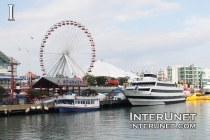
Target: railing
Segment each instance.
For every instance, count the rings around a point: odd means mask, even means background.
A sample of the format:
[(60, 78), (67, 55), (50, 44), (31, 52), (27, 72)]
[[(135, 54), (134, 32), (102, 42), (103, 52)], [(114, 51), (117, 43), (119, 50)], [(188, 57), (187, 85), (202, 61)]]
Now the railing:
[(77, 96), (74, 98), (79, 99), (90, 99), (88, 100), (95, 99), (99, 99), (99, 97), (93, 96)]

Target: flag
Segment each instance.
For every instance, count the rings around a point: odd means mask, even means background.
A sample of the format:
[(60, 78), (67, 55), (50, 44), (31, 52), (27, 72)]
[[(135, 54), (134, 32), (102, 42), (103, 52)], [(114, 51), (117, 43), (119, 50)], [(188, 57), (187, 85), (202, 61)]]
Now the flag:
[(30, 38), (33, 39), (33, 37)]
[(18, 47), (20, 51), (22, 50)]
[(27, 52), (29, 53), (28, 49)]

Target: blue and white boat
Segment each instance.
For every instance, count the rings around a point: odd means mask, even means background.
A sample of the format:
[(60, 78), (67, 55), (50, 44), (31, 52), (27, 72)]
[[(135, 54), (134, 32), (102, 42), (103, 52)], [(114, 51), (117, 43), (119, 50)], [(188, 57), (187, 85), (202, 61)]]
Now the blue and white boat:
[(125, 95), (121, 92), (121, 87), (120, 89), (119, 87), (111, 91), (111, 93), (114, 98), (114, 100), (125, 100), (126, 99)]
[(55, 102), (55, 108), (58, 108), (61, 114), (62, 113), (66, 113), (74, 111), (91, 111), (98, 110), (100, 107), (100, 99), (96, 96), (77, 96), (74, 94), (70, 92), (67, 93), (69, 94), (64, 94), (63, 96), (59, 96), (57, 100)]

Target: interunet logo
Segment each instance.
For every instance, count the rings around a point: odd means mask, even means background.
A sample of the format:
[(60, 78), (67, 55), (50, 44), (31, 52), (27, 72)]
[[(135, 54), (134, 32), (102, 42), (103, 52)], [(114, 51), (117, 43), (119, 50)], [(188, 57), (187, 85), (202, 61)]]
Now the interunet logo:
[(197, 116), (197, 114), (195, 113), (178, 113), (180, 114), (174, 113), (142, 113), (136, 114), (138, 113), (130, 113), (130, 121), (154, 121), (152, 122), (157, 121), (163, 122), (164, 121), (168, 121), (168, 123), (134, 123), (130, 123), (130, 128), (133, 129), (196, 129), (196, 123), (171, 123), (171, 121), (195, 121), (195, 116)]

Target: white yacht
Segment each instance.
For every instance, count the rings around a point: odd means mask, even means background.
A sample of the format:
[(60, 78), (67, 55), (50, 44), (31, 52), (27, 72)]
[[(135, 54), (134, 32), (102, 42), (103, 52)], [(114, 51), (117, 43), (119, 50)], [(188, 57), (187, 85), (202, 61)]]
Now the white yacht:
[(203, 87), (204, 90), (205, 95), (206, 94), (210, 94), (210, 82), (208, 82), (204, 88)]
[(184, 102), (185, 100), (185, 95), (181, 88), (180, 87), (176, 87), (174, 83), (167, 81), (158, 81), (156, 75), (152, 73), (145, 73), (142, 81), (134, 81), (128, 86), (121, 90), (124, 94), (128, 99), (132, 105), (155, 105), (171, 103), (178, 102)]

